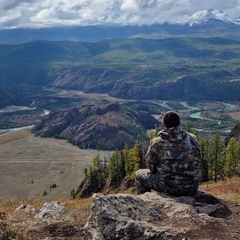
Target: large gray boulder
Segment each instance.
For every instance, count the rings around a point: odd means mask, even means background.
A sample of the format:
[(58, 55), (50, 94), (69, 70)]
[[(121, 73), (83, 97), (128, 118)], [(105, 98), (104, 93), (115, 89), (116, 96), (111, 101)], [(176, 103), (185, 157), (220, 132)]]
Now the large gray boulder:
[(140, 195), (120, 194), (112, 194), (106, 195), (98, 193), (93, 195), (92, 212), (84, 228), (84, 240), (90, 240), (139, 239), (188, 239), (183, 237), (188, 233), (200, 231), (201, 228), (215, 224), (219, 224), (223, 223), (223, 218), (230, 214), (230, 210), (226, 206), (213, 196), (204, 192), (198, 192), (195, 196), (191, 197), (186, 196), (182, 197), (173, 197), (163, 193), (152, 192)]

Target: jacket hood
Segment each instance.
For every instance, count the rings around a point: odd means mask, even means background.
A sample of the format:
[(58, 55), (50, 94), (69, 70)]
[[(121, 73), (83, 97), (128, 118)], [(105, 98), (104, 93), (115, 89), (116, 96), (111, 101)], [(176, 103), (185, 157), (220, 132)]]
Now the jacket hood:
[(175, 142), (184, 140), (185, 138), (186, 140), (187, 135), (186, 131), (182, 130), (180, 126), (177, 126), (177, 127), (166, 129), (163, 130), (158, 133), (158, 137), (159, 136), (163, 139), (165, 139), (171, 142)]

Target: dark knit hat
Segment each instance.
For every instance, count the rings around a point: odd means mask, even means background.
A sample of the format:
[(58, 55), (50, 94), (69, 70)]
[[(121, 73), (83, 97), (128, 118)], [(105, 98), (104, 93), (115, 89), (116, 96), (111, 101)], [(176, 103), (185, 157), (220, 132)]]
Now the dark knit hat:
[(163, 117), (163, 124), (164, 124), (166, 128), (170, 128), (179, 126), (180, 124), (180, 119), (179, 115), (175, 112), (171, 111), (169, 111), (165, 113)]

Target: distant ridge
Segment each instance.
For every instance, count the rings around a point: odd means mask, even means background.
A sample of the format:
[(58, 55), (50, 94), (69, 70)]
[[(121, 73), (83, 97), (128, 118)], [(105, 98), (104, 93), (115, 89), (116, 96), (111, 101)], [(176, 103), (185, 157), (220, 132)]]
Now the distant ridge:
[(240, 20), (231, 17), (224, 12), (218, 10), (212, 9), (208, 10), (199, 11), (189, 16), (189, 22), (188, 22), (190, 26), (197, 25), (204, 25), (214, 23), (231, 24), (240, 25)]
[(37, 41), (16, 45), (0, 44), (0, 85), (9, 88), (16, 84), (22, 88), (27, 85), (32, 87), (49, 87), (78, 90), (88, 93), (104, 93), (114, 97), (127, 99), (150, 100), (158, 99), (165, 100), (190, 100), (233, 101), (239, 101), (240, 83), (240, 69), (239, 65), (240, 41), (227, 38), (216, 37), (212, 38), (177, 37), (164, 39), (150, 39), (140, 38), (105, 40), (100, 42), (42, 41)]
[(175, 23), (170, 23), (136, 26), (138, 25), (101, 25), (91, 26), (59, 27), (32, 29), (28, 28), (10, 29), (4, 29), (0, 30), (0, 43), (14, 44), (19, 43), (29, 42), (37, 40), (62, 41), (66, 40), (73, 41), (77, 41), (96, 42), (111, 39), (133, 38), (136, 37), (153, 38), (158, 39), (163, 38), (184, 36), (207, 37), (225, 37), (235, 39), (240, 39), (240, 19), (231, 17), (221, 11), (214, 9), (199, 11)]

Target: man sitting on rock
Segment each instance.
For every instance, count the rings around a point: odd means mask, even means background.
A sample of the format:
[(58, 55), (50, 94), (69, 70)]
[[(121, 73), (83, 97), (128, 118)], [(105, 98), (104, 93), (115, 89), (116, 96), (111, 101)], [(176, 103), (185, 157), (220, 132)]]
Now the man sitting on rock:
[(141, 169), (135, 172), (135, 180), (137, 187), (137, 193), (140, 194), (153, 190), (160, 192), (166, 192), (177, 196), (184, 195), (192, 195), (197, 192), (201, 177), (200, 168), (200, 148), (196, 136), (180, 128), (180, 118), (178, 114), (172, 111), (168, 111), (163, 117), (162, 122), (165, 130), (160, 131), (157, 137), (152, 140), (145, 157), (146, 163), (149, 169)]

